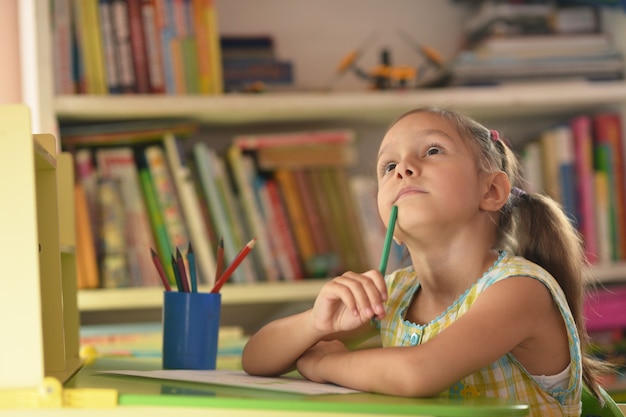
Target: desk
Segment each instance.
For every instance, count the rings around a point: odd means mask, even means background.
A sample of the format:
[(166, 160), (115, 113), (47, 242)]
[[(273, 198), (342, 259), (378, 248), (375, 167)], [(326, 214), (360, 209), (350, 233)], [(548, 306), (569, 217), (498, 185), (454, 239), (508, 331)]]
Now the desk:
[[(156, 358), (120, 358), (108, 357), (99, 359), (84, 367), (66, 384), (66, 388), (114, 388), (118, 390), (120, 404), (117, 408), (96, 410), (72, 409), (40, 410), (35, 415), (48, 417), (67, 416), (112, 416), (125, 415), (158, 417), (163, 416), (201, 416), (214, 415), (227, 417), (246, 416), (271, 417), (282, 416), (323, 417), (390, 415), (410, 415), (463, 417), (484, 416), (526, 416), (528, 411), (527, 406), (498, 401), (464, 401), (454, 402), (435, 399), (411, 399), (363, 393), (335, 395), (311, 396), (213, 385), (151, 379), (98, 373), (102, 370), (123, 369), (145, 370), (160, 369), (160, 360)], [(31, 416), (34, 410), (15, 410), (8, 413), (17, 416)]]

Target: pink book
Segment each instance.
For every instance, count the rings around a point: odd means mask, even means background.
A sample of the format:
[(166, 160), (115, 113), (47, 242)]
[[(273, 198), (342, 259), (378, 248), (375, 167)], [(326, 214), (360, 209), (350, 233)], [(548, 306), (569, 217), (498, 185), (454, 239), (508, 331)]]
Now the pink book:
[(584, 239), (585, 249), (587, 258), (590, 263), (596, 263), (598, 259), (598, 241), (596, 225), (594, 178), (593, 155), (593, 140), (591, 128), (591, 118), (587, 115), (580, 115), (571, 120), (571, 127), (574, 139), (575, 165), (578, 192), (577, 197), (578, 211), (580, 215), (578, 228)]

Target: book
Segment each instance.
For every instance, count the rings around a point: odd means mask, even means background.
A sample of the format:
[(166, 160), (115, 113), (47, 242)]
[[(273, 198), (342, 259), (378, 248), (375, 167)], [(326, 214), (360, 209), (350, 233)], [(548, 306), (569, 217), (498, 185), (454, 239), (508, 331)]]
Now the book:
[(301, 262), (305, 269), (305, 274), (314, 276), (320, 272), (316, 272), (316, 253), (310, 228), (306, 218), (306, 214), (294, 174), (292, 170), (284, 169), (279, 169), (274, 172), (274, 177), (280, 189), (293, 232), (295, 237)]
[(88, 94), (105, 94), (108, 92), (105, 69), (102, 35), (100, 31), (100, 26), (98, 4), (100, 0), (73, 0), (74, 12), (74, 24), (76, 32), (77, 42), (80, 52), (81, 65), (82, 69), (81, 73), (80, 92)]
[(337, 238), (337, 226), (334, 216), (335, 215), (328, 200), (331, 196), (327, 194), (328, 190), (325, 187), (321, 170), (313, 169), (308, 169), (306, 173), (316, 207), (320, 217), (323, 230), (328, 239), (328, 243), (331, 251), (325, 258), (327, 271), (327, 276), (333, 276), (342, 273), (345, 269), (345, 263), (341, 255), (341, 250), (340, 239)]
[[(139, 168), (139, 177), (142, 190), (150, 220), (156, 245), (156, 249), (161, 260), (167, 260), (174, 252), (172, 249), (167, 231), (159, 205), (155, 187), (149, 172), (148, 168), (144, 166)], [(168, 281), (172, 286), (176, 285), (176, 281), (174, 272), (169, 262), (163, 262), (163, 267), (166, 273)]]
[(346, 265), (348, 269), (355, 271), (365, 271), (368, 267), (368, 260), (364, 242), (364, 237), (358, 222), (353, 220), (358, 218), (355, 206), (354, 199), (350, 186), (348, 173), (342, 169), (327, 169), (334, 179), (334, 184), (337, 188), (337, 195), (339, 198), (339, 207), (341, 211), (340, 218), (343, 218), (343, 226), (347, 231), (347, 245), (343, 250), (346, 255)]
[(612, 51), (614, 47), (609, 38), (604, 33), (579, 33), (577, 34), (562, 34), (558, 35), (552, 34), (525, 35), (515, 36), (492, 36), (482, 41), (475, 50), (479, 55), (518, 56), (530, 57), (547, 56), (552, 57), (573, 55), (578, 56), (585, 54), (589, 54), (604, 53)]
[(64, 125), (60, 127), (62, 145), (67, 149), (72, 149), (76, 147), (119, 144), (151, 142), (160, 140), (167, 131), (177, 136), (186, 137), (197, 131), (199, 123), (179, 120), (140, 120), (138, 121), (121, 121), (86, 124)]
[[(168, 133), (164, 136), (163, 141), (166, 155), (172, 175), (174, 185), (180, 200), (182, 211), (188, 228), (190, 239), (192, 243), (196, 260), (199, 268), (199, 282), (210, 285), (214, 285), (214, 280), (216, 267), (215, 260), (215, 248), (211, 243), (209, 237), (206, 232), (206, 227), (204, 218), (202, 214), (201, 209), (193, 179), (184, 159), (184, 154), (179, 145), (174, 135)], [(188, 248), (179, 248), (182, 250)]]
[(233, 182), (235, 186), (235, 191), (239, 200), (247, 227), (251, 234), (257, 238), (256, 251), (254, 256), (262, 271), (264, 279), (270, 281), (275, 281), (279, 279), (279, 274), (275, 261), (274, 252), (266, 225), (268, 219), (264, 215), (260, 201), (254, 187), (257, 174), (254, 165), (249, 155), (243, 155), (240, 148), (236, 146), (229, 146), (226, 157), (233, 175)]
[(282, 278), (287, 281), (298, 280), (304, 278), (302, 267), (298, 256), (297, 247), (291, 228), (286, 210), (276, 181), (270, 177), (262, 178), (260, 177), (256, 180), (263, 183), (258, 187), (259, 191), (259, 198), (268, 223), (269, 237), (274, 249), (274, 255)]
[(222, 62), (222, 54), (220, 42), (220, 35), (219, 24), (215, 0), (204, 0), (205, 4), (197, 14), (200, 19), (198, 22), (200, 31), (206, 33), (209, 69), (208, 70), (208, 90), (209, 94), (218, 95), (224, 93), (224, 86)]
[[(77, 150), (73, 153), (75, 165), (75, 181), (81, 184), (86, 200), (92, 231), (98, 230), (99, 225), (98, 221), (97, 190), (98, 175), (96, 169), (93, 159), (93, 153), (91, 149), (86, 148), (82, 148)], [(93, 243), (97, 248), (95, 237)]]
[(542, 181), (544, 188), (544, 192), (556, 201), (562, 203), (560, 188), (559, 172), (557, 148), (558, 140), (555, 138), (556, 134), (555, 128), (551, 128), (541, 132), (539, 140), (541, 148), (541, 152), (542, 158), (541, 162), (542, 170)]
[(149, 92), (159, 94), (165, 92), (162, 55), (160, 40), (160, 35), (158, 27), (158, 23), (156, 0), (140, 0), (141, 6), (142, 25), (146, 52), (146, 56), (148, 72), (149, 88)]
[(570, 122), (574, 142), (575, 162), (575, 170), (577, 181), (577, 203), (579, 215), (578, 220), (578, 229), (582, 235), (584, 244), (587, 261), (592, 264), (597, 262), (598, 250), (595, 214), (595, 200), (594, 177), (593, 154), (593, 136), (591, 122), (591, 117), (588, 115), (580, 115), (573, 118)]
[(344, 167), (353, 165), (356, 161), (356, 150), (351, 142), (347, 141), (339, 143), (321, 143), (301, 144), (277, 146), (268, 146), (259, 148), (256, 152), (256, 159), (260, 169), (265, 170), (271, 170), (279, 167), (295, 169), (303, 169), (309, 167), (331, 166)]
[(553, 139), (555, 143), (556, 150), (555, 154), (558, 173), (558, 185), (560, 200), (563, 209), (574, 227), (578, 228), (579, 217), (580, 218), (577, 201), (577, 190), (575, 166), (575, 156), (573, 136), (569, 124), (556, 127), (553, 131)]
[(112, 46), (113, 50), (112, 62), (107, 62), (107, 66), (113, 66), (112, 71), (116, 71), (116, 75), (118, 86), (115, 92), (124, 93), (132, 93), (136, 91), (136, 79), (130, 33), (129, 16), (129, 7), (128, 0), (103, 0), (110, 4), (110, 16), (111, 26), (110, 30), (112, 38), (110, 42)]
[(223, 73), (224, 87), (225, 91), (241, 91), (256, 83), (260, 83), (271, 86), (291, 86), (294, 82), (294, 73), (293, 64), (289, 61), (279, 61), (274, 59), (242, 58), (225, 58), (223, 61)]
[(151, 145), (143, 150), (146, 165), (150, 174), (157, 198), (158, 206), (163, 217), (163, 222), (167, 231), (168, 236), (171, 247), (174, 253), (177, 248), (182, 249), (188, 246), (189, 240), (187, 226), (185, 223), (179, 201), (171, 174), (168, 167), (163, 148), (157, 145)]
[(626, 259), (626, 170), (624, 160), (623, 134), (620, 115), (612, 112), (606, 112), (593, 115), (594, 137), (595, 143), (599, 145), (607, 145), (610, 149), (610, 168), (603, 166), (599, 166), (599, 169), (606, 169), (609, 175), (609, 179), (611, 190), (611, 203), (613, 207), (612, 222), (614, 237), (613, 235), (615, 249), (614, 256), (614, 260)]
[(210, 31), (214, 29), (208, 26), (207, 12), (209, 14), (209, 8), (213, 7), (212, 0), (192, 0), (192, 6), (194, 22), (197, 53), (198, 77), (198, 92), (202, 94), (213, 94), (213, 84), (214, 84), (211, 59), (211, 54), (206, 52), (210, 50)]
[(99, 9), (100, 27), (102, 38), (107, 87), (110, 94), (114, 94), (123, 92), (119, 72), (119, 59), (117, 56), (117, 43), (115, 38), (116, 34), (114, 28), (114, 21), (113, 0), (99, 0)]
[(315, 200), (314, 191), (309, 177), (304, 169), (293, 169), (294, 177), (302, 199), (302, 203), (305, 213), (305, 217), (309, 225), (316, 253), (322, 255), (326, 255), (332, 253), (328, 237), (322, 223), (322, 218), (319, 212), (317, 201)]
[(274, 42), (274, 38), (270, 35), (240, 35), (224, 34), (220, 36), (220, 45), (223, 59), (236, 58), (260, 58), (271, 59), (275, 57)]
[(276, 217), (285, 212), (275, 212), (280, 209), (276, 204), (282, 204), (282, 200), (272, 201), (267, 190), (269, 176), (261, 175), (257, 172), (254, 162), (249, 154), (244, 157), (244, 165), (251, 178), (252, 189), (257, 200), (261, 216), (264, 222), (264, 227), (269, 244), (268, 245), (273, 265), (278, 275), (278, 279), (288, 280), (293, 279), (295, 274), (289, 259), (289, 251), (285, 248), (283, 238), (277, 229), (281, 227), (279, 223), (282, 220)]
[(52, 17), (51, 22), (52, 28), (53, 50), (56, 52), (52, 55), (54, 63), (54, 89), (56, 94), (60, 95), (71, 94), (75, 94), (75, 83), (73, 75), (74, 58), (73, 35), (72, 0), (56, 0), (52, 2), (51, 9)]
[(175, 36), (175, 30), (172, 17), (173, 13), (171, 6), (171, 0), (155, 0), (155, 8), (157, 25), (159, 36), (163, 72), (164, 78), (165, 92), (168, 94), (176, 94), (174, 70), (174, 57), (171, 46)]
[[(208, 204), (216, 232), (224, 239), (224, 250), (226, 261), (232, 260), (243, 246), (241, 232), (233, 222), (240, 221), (237, 211), (231, 211), (232, 196), (228, 197), (231, 187), (221, 160), (215, 151), (202, 142), (197, 142), (192, 149), (199, 177), (198, 180), (201, 185), (204, 197)], [(239, 268), (235, 270), (231, 282), (251, 282), (256, 280), (256, 276), (250, 264), (250, 259), (245, 259)]]
[(96, 151), (96, 158), (99, 176), (100, 180), (113, 181), (118, 181), (125, 218), (124, 227), (126, 253), (129, 271), (134, 286), (153, 286), (160, 285), (160, 281), (155, 273), (149, 249), (155, 246), (150, 224), (142, 193), (133, 149), (129, 147), (117, 147), (115, 148), (101, 148)]
[(97, 193), (100, 218), (99, 238), (102, 249), (98, 261), (100, 268), (100, 280), (102, 288), (115, 288), (132, 286), (131, 276), (129, 270), (126, 254), (127, 249), (125, 232), (126, 226), (126, 220), (125, 211), (121, 194), (119, 180), (99, 180)]
[(244, 151), (258, 151), (265, 148), (285, 147), (290, 149), (296, 146), (312, 146), (334, 144), (348, 144), (353, 145), (355, 141), (355, 134), (353, 130), (349, 129), (331, 129), (327, 130), (320, 130), (300, 131), (281, 133), (275, 133), (244, 135), (238, 135), (233, 140), (233, 144), (239, 147)]
[(198, 67), (198, 58), (196, 40), (194, 36), (188, 35), (181, 40), (182, 63), (185, 80), (185, 92), (188, 94), (196, 94), (200, 93)]
[(539, 140), (532, 140), (523, 146), (521, 154), (521, 162), (524, 173), (525, 174), (526, 184), (525, 184), (527, 191), (535, 193), (543, 193), (545, 188), (543, 181), (542, 154), (541, 145)]
[(141, 94), (146, 94), (151, 92), (150, 84), (149, 67), (145, 35), (143, 26), (144, 24), (142, 5), (142, 0), (126, 0), (128, 13), (128, 32), (132, 56), (135, 84), (135, 88), (134, 92)]
[[(597, 260), (598, 264), (607, 264), (613, 261), (614, 257), (614, 229), (611, 227), (613, 215), (611, 201), (611, 187), (609, 175), (605, 170), (596, 170), (594, 177), (594, 187), (596, 195), (596, 208), (595, 212), (596, 216), (596, 226), (598, 242), (598, 247)], [(608, 154), (610, 151), (607, 146), (601, 145), (594, 148), (594, 159), (597, 165), (599, 160), (604, 165), (608, 159)]]
[(76, 249), (77, 279), (77, 288), (81, 289), (98, 288), (100, 281), (98, 274), (98, 265), (95, 248), (94, 233), (90, 216), (86, 194), (82, 184), (78, 181), (74, 186), (75, 213), (76, 231)]

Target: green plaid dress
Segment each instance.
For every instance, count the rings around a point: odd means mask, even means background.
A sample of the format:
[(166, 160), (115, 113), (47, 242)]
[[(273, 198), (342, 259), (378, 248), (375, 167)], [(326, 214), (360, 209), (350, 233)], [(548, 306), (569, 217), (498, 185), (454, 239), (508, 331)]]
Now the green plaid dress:
[(510, 399), (530, 405), (530, 416), (580, 416), (582, 379), (580, 342), (574, 321), (562, 290), (554, 278), (541, 267), (523, 258), (510, 256), (506, 252), (502, 252), (499, 258), (489, 270), (451, 306), (436, 319), (425, 325), (417, 325), (404, 319), (406, 311), (419, 285), (418, 279), (411, 267), (398, 270), (386, 276), (389, 297), (386, 306), (386, 317), (377, 324), (380, 328), (383, 346), (414, 346), (425, 342), (434, 337), (466, 312), (485, 289), (497, 282), (512, 276), (527, 276), (542, 281), (550, 291), (567, 325), (571, 360), (569, 382), (565, 389), (558, 388), (548, 391), (540, 386), (516, 359), (509, 353), (494, 363), (459, 381), (440, 394), (441, 397), (456, 398), (478, 396)]

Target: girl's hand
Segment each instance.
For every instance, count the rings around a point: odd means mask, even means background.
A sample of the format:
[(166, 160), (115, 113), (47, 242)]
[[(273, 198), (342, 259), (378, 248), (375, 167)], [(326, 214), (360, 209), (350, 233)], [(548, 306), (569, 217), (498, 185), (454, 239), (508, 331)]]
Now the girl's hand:
[(369, 322), (374, 317), (381, 319), (385, 314), (383, 303), (387, 298), (387, 289), (383, 278), (379, 271), (372, 270), (362, 274), (347, 272), (324, 285), (315, 301), (311, 316), (314, 328), (323, 333), (330, 333), (354, 330)]
[(306, 378), (314, 382), (323, 383), (327, 381), (319, 375), (319, 362), (328, 355), (335, 353), (348, 352), (348, 350), (344, 344), (336, 339), (331, 341), (323, 341), (319, 342), (302, 355), (297, 362), (297, 369), (300, 374)]

